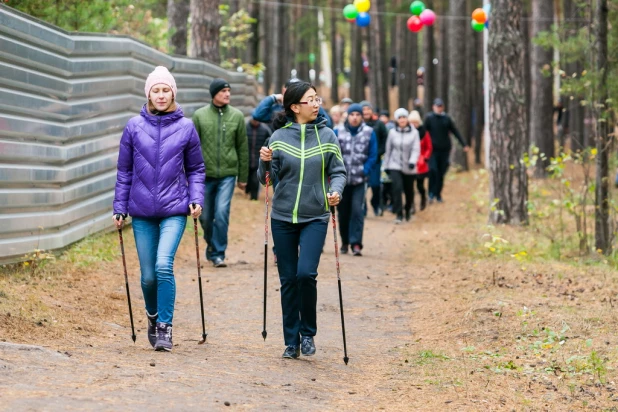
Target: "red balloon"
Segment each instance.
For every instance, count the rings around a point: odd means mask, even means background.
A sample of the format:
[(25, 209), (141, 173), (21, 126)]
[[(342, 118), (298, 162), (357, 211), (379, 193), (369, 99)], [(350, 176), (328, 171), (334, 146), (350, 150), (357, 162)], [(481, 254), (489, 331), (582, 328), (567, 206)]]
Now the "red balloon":
[(356, 22), (356, 18), (352, 18), (352, 19), (345, 18), (346, 21), (350, 23), (354, 23)]
[(423, 23), (422, 22), (418, 16), (411, 16), (407, 21), (407, 26), (409, 30), (415, 33), (419, 32), (422, 28), (423, 27)]

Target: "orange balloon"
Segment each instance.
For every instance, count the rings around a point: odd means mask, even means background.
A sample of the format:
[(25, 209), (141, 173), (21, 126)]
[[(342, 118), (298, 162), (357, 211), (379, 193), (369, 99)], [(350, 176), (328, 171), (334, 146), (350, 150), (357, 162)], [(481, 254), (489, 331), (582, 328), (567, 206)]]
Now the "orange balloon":
[(473, 11), (472, 15), (472, 19), (481, 24), (483, 24), (486, 22), (487, 18), (486, 12), (481, 8), (478, 8)]

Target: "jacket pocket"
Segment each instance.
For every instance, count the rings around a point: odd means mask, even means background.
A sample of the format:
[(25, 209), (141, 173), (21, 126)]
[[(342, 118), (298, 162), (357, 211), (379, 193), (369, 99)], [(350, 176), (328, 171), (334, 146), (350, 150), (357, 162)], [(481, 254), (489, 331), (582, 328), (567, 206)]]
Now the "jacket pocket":
[(300, 201), (298, 215), (311, 218), (321, 216), (326, 212), (323, 191), (321, 185), (303, 185)]

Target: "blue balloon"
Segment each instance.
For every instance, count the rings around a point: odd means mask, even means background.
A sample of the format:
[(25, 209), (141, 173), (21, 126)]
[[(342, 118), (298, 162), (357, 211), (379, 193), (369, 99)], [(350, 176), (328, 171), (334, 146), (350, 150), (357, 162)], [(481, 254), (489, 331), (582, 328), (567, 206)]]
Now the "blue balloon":
[(488, 29), (489, 29), (489, 20), (486, 20), (485, 24), (485, 28)]
[(357, 15), (356, 20), (356, 24), (360, 27), (365, 27), (369, 25), (371, 21), (370, 15), (366, 12), (362, 12)]

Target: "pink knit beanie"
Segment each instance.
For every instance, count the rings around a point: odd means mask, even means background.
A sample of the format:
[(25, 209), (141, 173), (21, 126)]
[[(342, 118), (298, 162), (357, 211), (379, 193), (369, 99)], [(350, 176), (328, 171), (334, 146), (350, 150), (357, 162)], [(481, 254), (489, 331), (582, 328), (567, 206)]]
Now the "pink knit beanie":
[(167, 68), (163, 66), (157, 66), (152, 73), (151, 72), (146, 80), (145, 89), (146, 98), (149, 99), (149, 93), (152, 87), (157, 84), (164, 84), (168, 86), (172, 89), (173, 96), (174, 100), (176, 98), (177, 90), (176, 83), (174, 78)]

